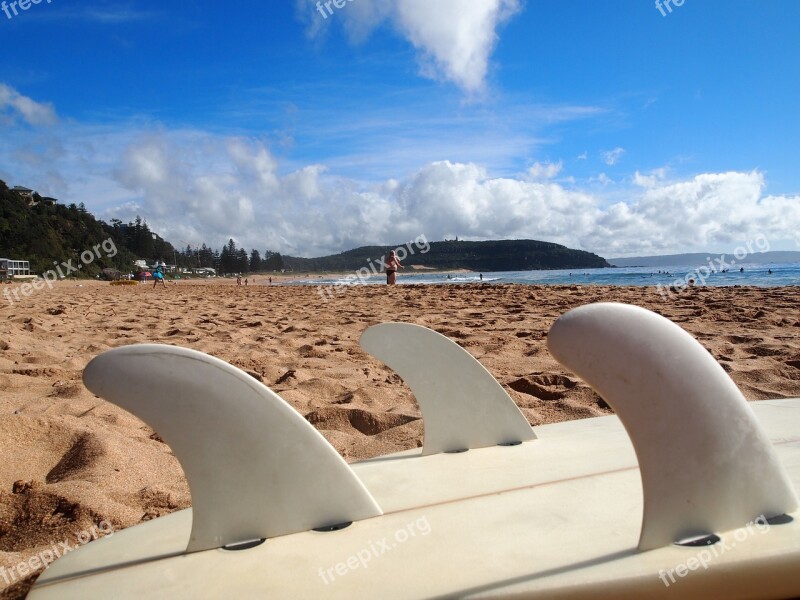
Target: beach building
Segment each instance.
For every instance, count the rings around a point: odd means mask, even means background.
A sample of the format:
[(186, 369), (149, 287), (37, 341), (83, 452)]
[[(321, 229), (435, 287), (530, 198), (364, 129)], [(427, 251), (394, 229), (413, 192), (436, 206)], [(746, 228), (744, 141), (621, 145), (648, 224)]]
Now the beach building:
[(43, 204), (47, 206), (54, 206), (58, 203), (57, 199), (50, 197), (41, 197), (40, 203), (34, 196), (29, 202), (29, 206), (35, 206), (39, 204), (39, 203)]
[(14, 192), (23, 199), (27, 201), (27, 205), (30, 207), (35, 206), (38, 202), (38, 196), (35, 190), (30, 189), (22, 186), (16, 186), (10, 190)]
[(32, 200), (35, 192), (34, 190), (21, 186), (16, 186), (11, 190), (24, 198)]
[(29, 261), (21, 261), (3, 258), (0, 258), (0, 281), (8, 280), (16, 276), (30, 277), (31, 275)]

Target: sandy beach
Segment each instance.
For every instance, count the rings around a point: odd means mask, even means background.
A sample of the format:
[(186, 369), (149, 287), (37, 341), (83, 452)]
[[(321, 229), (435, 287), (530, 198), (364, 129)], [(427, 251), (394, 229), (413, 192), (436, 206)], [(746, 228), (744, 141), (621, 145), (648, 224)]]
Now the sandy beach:
[[(719, 360), (749, 400), (800, 397), (800, 302), (797, 288), (699, 288), (686, 291), (666, 302), (651, 288), (496, 285), (434, 286), (357, 286), (324, 303), (313, 286), (236, 286), (229, 281), (184, 282), (159, 290), (147, 285), (116, 287), (100, 282), (64, 282), (15, 303), (0, 303), (0, 568), (11, 569), (43, 550), (65, 541), (75, 547), (101, 527), (116, 531), (191, 505), (190, 495), (179, 464), (155, 431), (128, 413), (95, 397), (81, 383), (81, 373), (88, 361), (109, 348), (138, 343), (163, 343), (193, 348), (224, 359), (271, 387), (316, 427), (349, 462), (420, 446), (424, 427), (412, 395), (397, 375), (362, 351), (357, 342), (364, 329), (379, 322), (400, 321), (424, 325), (452, 338), (478, 358), (506, 389), (532, 425), (611, 414), (606, 405), (585, 383), (559, 366), (546, 350), (546, 333), (556, 318), (571, 308), (599, 301), (627, 302), (655, 310), (688, 330)], [(3, 599), (23, 597), (37, 573), (5, 572), (0, 578)], [(141, 392), (147, 394), (148, 373), (142, 373)]]

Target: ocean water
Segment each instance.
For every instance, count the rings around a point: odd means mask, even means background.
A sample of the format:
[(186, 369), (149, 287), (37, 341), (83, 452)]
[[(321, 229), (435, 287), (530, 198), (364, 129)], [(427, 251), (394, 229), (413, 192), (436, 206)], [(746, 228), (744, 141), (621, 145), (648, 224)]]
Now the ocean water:
[[(708, 273), (697, 268), (703, 265), (678, 265), (658, 268), (644, 267), (626, 267), (597, 269), (491, 272), (484, 273), (482, 282), (491, 284), (582, 285), (657, 286), (686, 285), (687, 278), (694, 278), (697, 286), (750, 286), (767, 287), (800, 286), (800, 263), (783, 264), (745, 264), (743, 273), (737, 268), (732, 268), (727, 272)], [(439, 284), (446, 285), (457, 285), (481, 283), (479, 273), (464, 273), (447, 275), (438, 273), (405, 272), (397, 276), (397, 284), (403, 285)], [(381, 274), (359, 281), (354, 274), (348, 278), (300, 278), (292, 284), (301, 285), (330, 286), (367, 284), (376, 285), (385, 283), (385, 275)]]

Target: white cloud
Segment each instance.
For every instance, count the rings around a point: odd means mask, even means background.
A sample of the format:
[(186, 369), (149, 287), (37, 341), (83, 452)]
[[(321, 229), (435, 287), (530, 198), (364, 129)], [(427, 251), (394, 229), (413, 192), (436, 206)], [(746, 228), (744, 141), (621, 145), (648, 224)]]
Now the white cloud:
[(472, 0), (404, 0), (397, 3), (398, 21), (401, 30), (421, 53), (423, 75), (433, 78), (442, 78), (452, 81), (469, 92), (479, 91), (483, 86), (488, 70), (489, 57), (497, 41), (497, 26), (518, 9), (518, 3), (512, 0), (485, 0), (479, 3)]
[(636, 171), (633, 177), (633, 183), (638, 186), (644, 188), (651, 188), (660, 184), (666, 177), (667, 172), (665, 168), (654, 169), (649, 175), (642, 174), (638, 171)]
[[(155, 145), (151, 139), (128, 151), (123, 183), (140, 196), (136, 202), (154, 228), (170, 239), (202, 239), (218, 247), (231, 236), (249, 248), (265, 248), (307, 256), (336, 252), (361, 245), (399, 243), (424, 233), (432, 241), (456, 235), (463, 239), (528, 238), (546, 240), (611, 256), (665, 253), (733, 248), (761, 234), (770, 240), (787, 240), (800, 228), (800, 197), (764, 196), (765, 178), (759, 171), (702, 174), (669, 182), (661, 170), (650, 176), (632, 175), (638, 187), (625, 188), (606, 177), (598, 180), (602, 193), (570, 188), (544, 180), (534, 181), (492, 176), (478, 164), (441, 161), (425, 165), (404, 179), (367, 184), (332, 176), (321, 165), (313, 165), (282, 175), (274, 157), (262, 143), (240, 139), (199, 145), (217, 149), (194, 164), (175, 169), (167, 179), (147, 161), (137, 158), (141, 152), (159, 158), (165, 147), (170, 156), (185, 154), (179, 138), (164, 137)], [(609, 198), (624, 192), (628, 200), (609, 203)], [(557, 164), (542, 168), (545, 174), (557, 171)], [(209, 174), (211, 164), (224, 167)]]
[(602, 157), (605, 163), (610, 166), (613, 166), (617, 164), (625, 152), (624, 148), (618, 147), (612, 150), (603, 152)]
[(597, 184), (603, 187), (607, 187), (615, 182), (613, 181), (606, 173), (602, 172), (597, 175), (589, 178), (589, 183), (593, 184)]
[(529, 175), (534, 179), (551, 179), (557, 176), (563, 170), (563, 162), (559, 161), (558, 163), (546, 162), (535, 162), (528, 170)]
[(27, 124), (37, 126), (55, 124), (58, 120), (54, 109), (51, 104), (37, 102), (28, 97), (21, 94), (13, 88), (4, 84), (0, 84), (0, 119), (4, 120), (9, 123), (14, 123), (20, 116)]
[(316, 0), (298, 0), (298, 7), (310, 22), (309, 34), (316, 37), (336, 18), (340, 19), (355, 42), (362, 40), (384, 22), (389, 21), (399, 33), (417, 49), (421, 74), (427, 78), (451, 81), (469, 93), (482, 92), (489, 69), (489, 61), (498, 39), (497, 31), (500, 26), (521, 10), (520, 0), (386, 0), (349, 3), (325, 19), (318, 11)]
[[(527, 238), (545, 240), (595, 252), (606, 257), (696, 251), (727, 251), (762, 235), (777, 249), (776, 241), (790, 245), (800, 226), (800, 196), (764, 195), (766, 184), (762, 171), (705, 173), (679, 178), (666, 169), (617, 175), (614, 180), (602, 173), (587, 180), (554, 179), (562, 170), (562, 163), (536, 163), (521, 177), (497, 176), (490, 165), (462, 160), (416, 159), (417, 168), (396, 169), (393, 176), (379, 176), (370, 181), (348, 176), (338, 166), (311, 160), (293, 165), (278, 157), (264, 141), (195, 130), (170, 130), (162, 126), (145, 127), (138, 121), (101, 126), (66, 122), (32, 132), (29, 123), (41, 120), (18, 118), (4, 130), (5, 142), (0, 148), (1, 176), (11, 184), (23, 184), (65, 202), (83, 202), (99, 217), (128, 220), (140, 215), (172, 244), (205, 243), (219, 249), (230, 237), (246, 248), (269, 249), (295, 255), (318, 256), (364, 245), (402, 243), (424, 233), (430, 240)], [(20, 116), (18, 99), (5, 88), (5, 107)], [(436, 148), (444, 156), (453, 156), (453, 144)]]
[(76, 15), (91, 21), (110, 24), (116, 24), (133, 22), (151, 19), (157, 14), (153, 12), (136, 10), (126, 6), (102, 7), (88, 7)]
[[(652, 183), (632, 201), (612, 206), (598, 223), (598, 233), (588, 237), (586, 242), (603, 244), (610, 256), (618, 251), (622, 254), (658, 254), (696, 250), (730, 249), (761, 235), (772, 241), (787, 239), (789, 233), (800, 227), (800, 196), (762, 196), (765, 185), (763, 174), (755, 171), (748, 173), (734, 172), (701, 174), (685, 180)], [(612, 242), (605, 238), (603, 231), (613, 232), (616, 239)]]

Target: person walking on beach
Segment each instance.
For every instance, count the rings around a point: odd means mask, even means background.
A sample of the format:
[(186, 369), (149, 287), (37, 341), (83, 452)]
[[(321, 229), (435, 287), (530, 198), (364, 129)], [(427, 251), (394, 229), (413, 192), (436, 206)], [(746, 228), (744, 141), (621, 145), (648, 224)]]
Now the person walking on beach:
[(159, 281), (165, 289), (166, 287), (165, 279), (162, 265), (157, 265), (156, 269), (155, 269), (153, 274), (154, 280), (154, 288), (158, 286)]
[(398, 268), (404, 268), (397, 257), (396, 252), (392, 249), (385, 264), (386, 268), (387, 281), (387, 285), (396, 285), (396, 275)]

